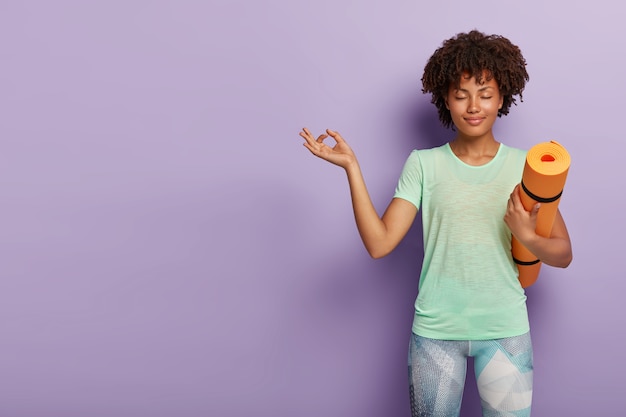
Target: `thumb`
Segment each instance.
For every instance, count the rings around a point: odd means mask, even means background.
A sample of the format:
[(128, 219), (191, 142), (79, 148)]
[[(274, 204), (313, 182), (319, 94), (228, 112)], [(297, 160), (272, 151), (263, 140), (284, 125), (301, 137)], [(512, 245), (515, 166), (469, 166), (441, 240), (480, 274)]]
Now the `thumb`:
[(542, 204), (538, 203), (533, 206), (533, 207), (530, 214), (531, 216), (531, 218), (535, 219), (537, 216), (540, 209), (541, 205)]
[(342, 142), (343, 140), (342, 136), (336, 131), (334, 131), (330, 129), (326, 129), (326, 133), (338, 142)]

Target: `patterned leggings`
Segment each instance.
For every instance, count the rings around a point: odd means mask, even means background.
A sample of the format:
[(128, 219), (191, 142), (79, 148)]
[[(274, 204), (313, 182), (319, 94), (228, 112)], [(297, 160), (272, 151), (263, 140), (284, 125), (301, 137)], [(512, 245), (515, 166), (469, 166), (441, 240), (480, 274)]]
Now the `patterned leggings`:
[(464, 341), (435, 340), (412, 334), (408, 362), (412, 417), (459, 417), (466, 374), (467, 357), (474, 357), (475, 374), (484, 417), (529, 417), (531, 408), (533, 367), (532, 360), (532, 349), (530, 334), (494, 340)]

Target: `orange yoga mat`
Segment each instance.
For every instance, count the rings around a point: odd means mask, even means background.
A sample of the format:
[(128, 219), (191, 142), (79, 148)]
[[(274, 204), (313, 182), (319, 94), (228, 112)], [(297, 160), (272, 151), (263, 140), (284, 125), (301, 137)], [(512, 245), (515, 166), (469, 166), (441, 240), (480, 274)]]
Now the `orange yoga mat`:
[[(528, 212), (538, 201), (541, 205), (537, 215), (536, 232), (540, 236), (549, 237), (551, 232), (571, 161), (570, 156), (566, 149), (555, 141), (536, 144), (528, 151), (526, 161), (521, 180), (520, 197), (524, 207)], [(513, 237), (512, 242), (512, 254), (519, 271), (519, 280), (523, 288), (531, 286), (537, 280), (541, 267), (541, 263), (529, 250)]]

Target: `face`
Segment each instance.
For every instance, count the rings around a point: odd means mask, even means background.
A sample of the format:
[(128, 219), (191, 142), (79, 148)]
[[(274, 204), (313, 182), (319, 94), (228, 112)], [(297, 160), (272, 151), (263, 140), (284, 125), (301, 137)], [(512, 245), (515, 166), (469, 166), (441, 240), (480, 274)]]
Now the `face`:
[(450, 88), (446, 100), (446, 105), (450, 112), (452, 120), (460, 136), (464, 136), (470, 138), (482, 137), (492, 135), (492, 128), (497, 117), (498, 111), (503, 106), (503, 98), (500, 93), (498, 85), (494, 77), (488, 81), (483, 76), (483, 84), (478, 84), (475, 78), (468, 75), (470, 74), (464, 74), (461, 79), (458, 90), (453, 84)]

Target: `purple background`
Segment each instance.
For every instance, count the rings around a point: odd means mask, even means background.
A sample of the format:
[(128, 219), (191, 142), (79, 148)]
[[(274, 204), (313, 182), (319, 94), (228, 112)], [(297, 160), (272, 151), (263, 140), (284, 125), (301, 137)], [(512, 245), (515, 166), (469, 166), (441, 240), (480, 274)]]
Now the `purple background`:
[[(573, 160), (561, 207), (571, 233), (575, 259), (567, 270), (544, 267), (539, 282), (528, 291), (536, 361), (534, 416), (617, 415), (625, 409), (624, 382), (623, 244), (624, 222), (622, 127), (626, 89), (623, 15), (614, 1), (527, 2), (393, 1), (316, 0), (229, 1), (4, 1), (0, 2), (1, 203), (0, 242), (0, 417), (253, 416), (298, 417), (409, 416), (406, 356), (422, 248), (419, 224), (391, 256), (375, 262), (366, 255), (354, 226), (345, 176), (339, 169), (309, 155), (296, 133), (305, 125), (317, 133), (328, 127), (339, 130), (357, 152), (376, 207), (382, 212), (391, 198), (402, 164), (411, 149), (443, 144), (452, 134), (438, 125), (434, 108), (421, 93), (420, 77), (426, 60), (443, 39), (474, 28), (507, 36), (523, 49), (531, 77), (522, 102), (496, 124), (497, 138), (522, 149), (553, 138), (567, 147)], [(463, 406), (464, 416), (480, 416), (476, 389), (470, 377)]]

